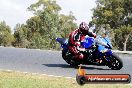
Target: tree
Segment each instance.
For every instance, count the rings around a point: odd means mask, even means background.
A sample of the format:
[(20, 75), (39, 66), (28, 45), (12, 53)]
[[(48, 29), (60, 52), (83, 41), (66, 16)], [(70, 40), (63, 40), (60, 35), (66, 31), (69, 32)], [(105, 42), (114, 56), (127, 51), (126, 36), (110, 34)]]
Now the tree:
[(69, 36), (69, 33), (76, 28), (77, 28), (77, 24), (73, 22), (77, 19), (73, 16), (73, 14), (71, 11), (70, 14), (68, 16), (61, 14), (59, 18), (59, 26), (58, 30), (60, 33), (61, 37), (66, 38), (70, 37)]
[(54, 43), (56, 43), (55, 39), (57, 35), (58, 21), (59, 16), (58, 13), (61, 9), (59, 5), (55, 3), (57, 2), (55, 1), (50, 0), (46, 1), (44, 0), (40, 0), (36, 3), (31, 5), (28, 9), (31, 11), (33, 11), (33, 13), (41, 19), (41, 26), (39, 32), (42, 38), (44, 38), (45, 42), (46, 41), (44, 45), (42, 46), (47, 46), (47, 48), (51, 48), (55, 49), (56, 48), (56, 44)]
[[(107, 31), (109, 26), (110, 26), (110, 27), (109, 31), (113, 31), (115, 35), (114, 34), (113, 41), (114, 39), (113, 45), (116, 45), (117, 46), (119, 50), (126, 50), (127, 48), (128, 45), (129, 47), (128, 41), (130, 41), (131, 30), (132, 24), (131, 20), (132, 14), (132, 7), (131, 3), (132, 5), (132, 0), (97, 0), (97, 7), (93, 9), (94, 13), (93, 14), (93, 18), (92, 23), (97, 25), (96, 26), (96, 27), (99, 31), (102, 26), (102, 25), (106, 25), (105, 28)], [(120, 36), (121, 34), (122, 36), (122, 37)], [(132, 46), (131, 49), (132, 51)]]
[(11, 28), (7, 25), (6, 24), (4, 21), (2, 22), (0, 22), (0, 45), (7, 46), (11, 46), (12, 44), (13, 41), (14, 43), (14, 38), (12, 34), (11, 33)]
[(16, 47), (20, 47), (27, 48), (30, 43), (28, 40), (28, 30), (27, 26), (23, 24), (21, 25), (22, 24), (17, 24), (15, 28), (14, 36), (15, 38), (15, 42), (12, 44)]
[(118, 49), (126, 51), (127, 50), (127, 46), (130, 46), (128, 47), (131, 49), (128, 50), (132, 50), (132, 47), (130, 48), (131, 44), (132, 43), (127, 43), (129, 40), (129, 42), (132, 41), (131, 39), (129, 39), (132, 34), (132, 28), (129, 24), (128, 26), (124, 25), (125, 26), (122, 26), (118, 29), (115, 30), (115, 39), (116, 43), (115, 41), (116, 45), (121, 46), (119, 47), (118, 48)]
[(27, 20), (25, 25), (23, 24), (17, 24), (15, 30), (14, 36), (16, 40), (14, 43), (14, 46), (30, 48), (50, 49), (59, 49), (59, 46), (57, 42), (56, 43), (56, 38), (59, 37), (63, 37), (67, 38), (69, 34), (69, 32), (77, 27), (77, 25), (74, 21), (76, 20), (71, 11), (69, 15), (59, 14), (59, 12), (61, 9), (61, 7), (57, 4), (55, 0), (37, 0), (39, 1), (34, 4), (31, 4), (28, 10), (33, 12), (34, 14), (35, 15)]
[[(29, 30), (34, 30), (34, 29), (36, 30), (38, 34), (35, 36), (39, 36), (39, 38), (36, 38), (32, 37), (31, 40), (34, 40), (34, 43), (33, 45), (37, 45), (39, 44), (34, 44), (39, 42), (35, 42), (35, 41), (39, 41), (43, 44), (40, 46), (50, 49), (57, 49), (58, 47), (56, 43), (56, 37), (62, 36), (60, 37), (66, 37), (66, 36), (71, 29), (77, 25), (73, 22), (75, 19), (75, 17), (71, 14), (67, 16), (65, 15), (59, 14), (59, 12), (61, 9), (61, 7), (57, 4), (55, 0), (47, 0), (49, 1), (43, 0), (39, 0), (37, 3), (33, 4), (28, 8), (30, 12), (31, 10), (37, 18), (38, 19), (34, 20), (28, 19), (31, 21), (28, 21), (27, 25), (29, 26), (27, 27), (31, 29)], [(35, 24), (37, 24), (40, 26), (36, 28)], [(32, 26), (30, 26), (30, 23), (32, 23)], [(31, 35), (33, 32), (34, 31), (31, 31)], [(38, 20), (40, 21), (37, 21)]]
[(27, 37), (30, 42), (30, 39), (32, 39), (32, 37), (38, 34), (39, 34), (39, 33), (41, 29), (42, 24), (41, 26), (41, 20), (39, 16), (36, 16), (32, 17), (26, 21), (28, 30), (27, 31)]

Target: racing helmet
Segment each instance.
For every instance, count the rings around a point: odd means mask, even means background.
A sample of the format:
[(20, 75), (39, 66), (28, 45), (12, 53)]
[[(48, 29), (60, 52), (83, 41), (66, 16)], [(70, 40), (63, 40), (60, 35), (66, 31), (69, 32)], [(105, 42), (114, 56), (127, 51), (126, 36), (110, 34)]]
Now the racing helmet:
[(89, 30), (88, 24), (84, 22), (81, 22), (81, 24), (79, 26), (80, 33), (85, 34), (87, 34)]

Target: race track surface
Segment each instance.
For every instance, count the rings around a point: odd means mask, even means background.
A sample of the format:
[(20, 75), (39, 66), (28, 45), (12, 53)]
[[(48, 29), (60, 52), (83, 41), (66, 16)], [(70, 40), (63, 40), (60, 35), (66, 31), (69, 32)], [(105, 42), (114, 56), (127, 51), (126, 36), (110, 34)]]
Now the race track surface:
[[(8, 48), (2, 47), (0, 47), (0, 69), (9, 70), (18, 71), (27, 72), (36, 73), (52, 75), (59, 76), (72, 77), (76, 78), (75, 77), (77, 73), (77, 69), (71, 67), (63, 60), (61, 56), (61, 52), (59, 51), (48, 51), (44, 50), (26, 49), (16, 48), (12, 48), (6, 47)], [(98, 73), (101, 74), (130, 74), (132, 77), (132, 60), (131, 56), (124, 55), (120, 55), (120, 57), (123, 61), (124, 67), (120, 70), (112, 70), (105, 66), (95, 66), (91, 65), (84, 66), (82, 67), (87, 70), (85, 71), (89, 74), (94, 74)]]

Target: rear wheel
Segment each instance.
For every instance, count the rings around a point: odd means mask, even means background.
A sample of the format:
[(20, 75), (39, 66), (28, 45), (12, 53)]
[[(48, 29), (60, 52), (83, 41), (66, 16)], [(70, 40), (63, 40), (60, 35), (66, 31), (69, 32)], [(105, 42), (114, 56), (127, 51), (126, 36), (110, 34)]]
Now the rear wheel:
[(74, 59), (72, 55), (69, 51), (65, 52), (67, 51), (62, 50), (62, 56), (65, 61), (71, 66), (77, 68), (79, 64), (80, 63), (77, 63)]
[(112, 69), (113, 70), (119, 70), (123, 67), (123, 63), (119, 56), (115, 55), (117, 54), (113, 54), (109, 57), (110, 59), (108, 65), (108, 67)]

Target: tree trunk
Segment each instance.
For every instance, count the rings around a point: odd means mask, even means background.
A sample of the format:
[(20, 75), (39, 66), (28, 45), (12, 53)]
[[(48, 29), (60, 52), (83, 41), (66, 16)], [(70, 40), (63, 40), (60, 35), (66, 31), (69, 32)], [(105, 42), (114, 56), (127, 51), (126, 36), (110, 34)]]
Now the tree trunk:
[(130, 33), (129, 34), (125, 36), (125, 39), (123, 51), (126, 51), (127, 43)]

